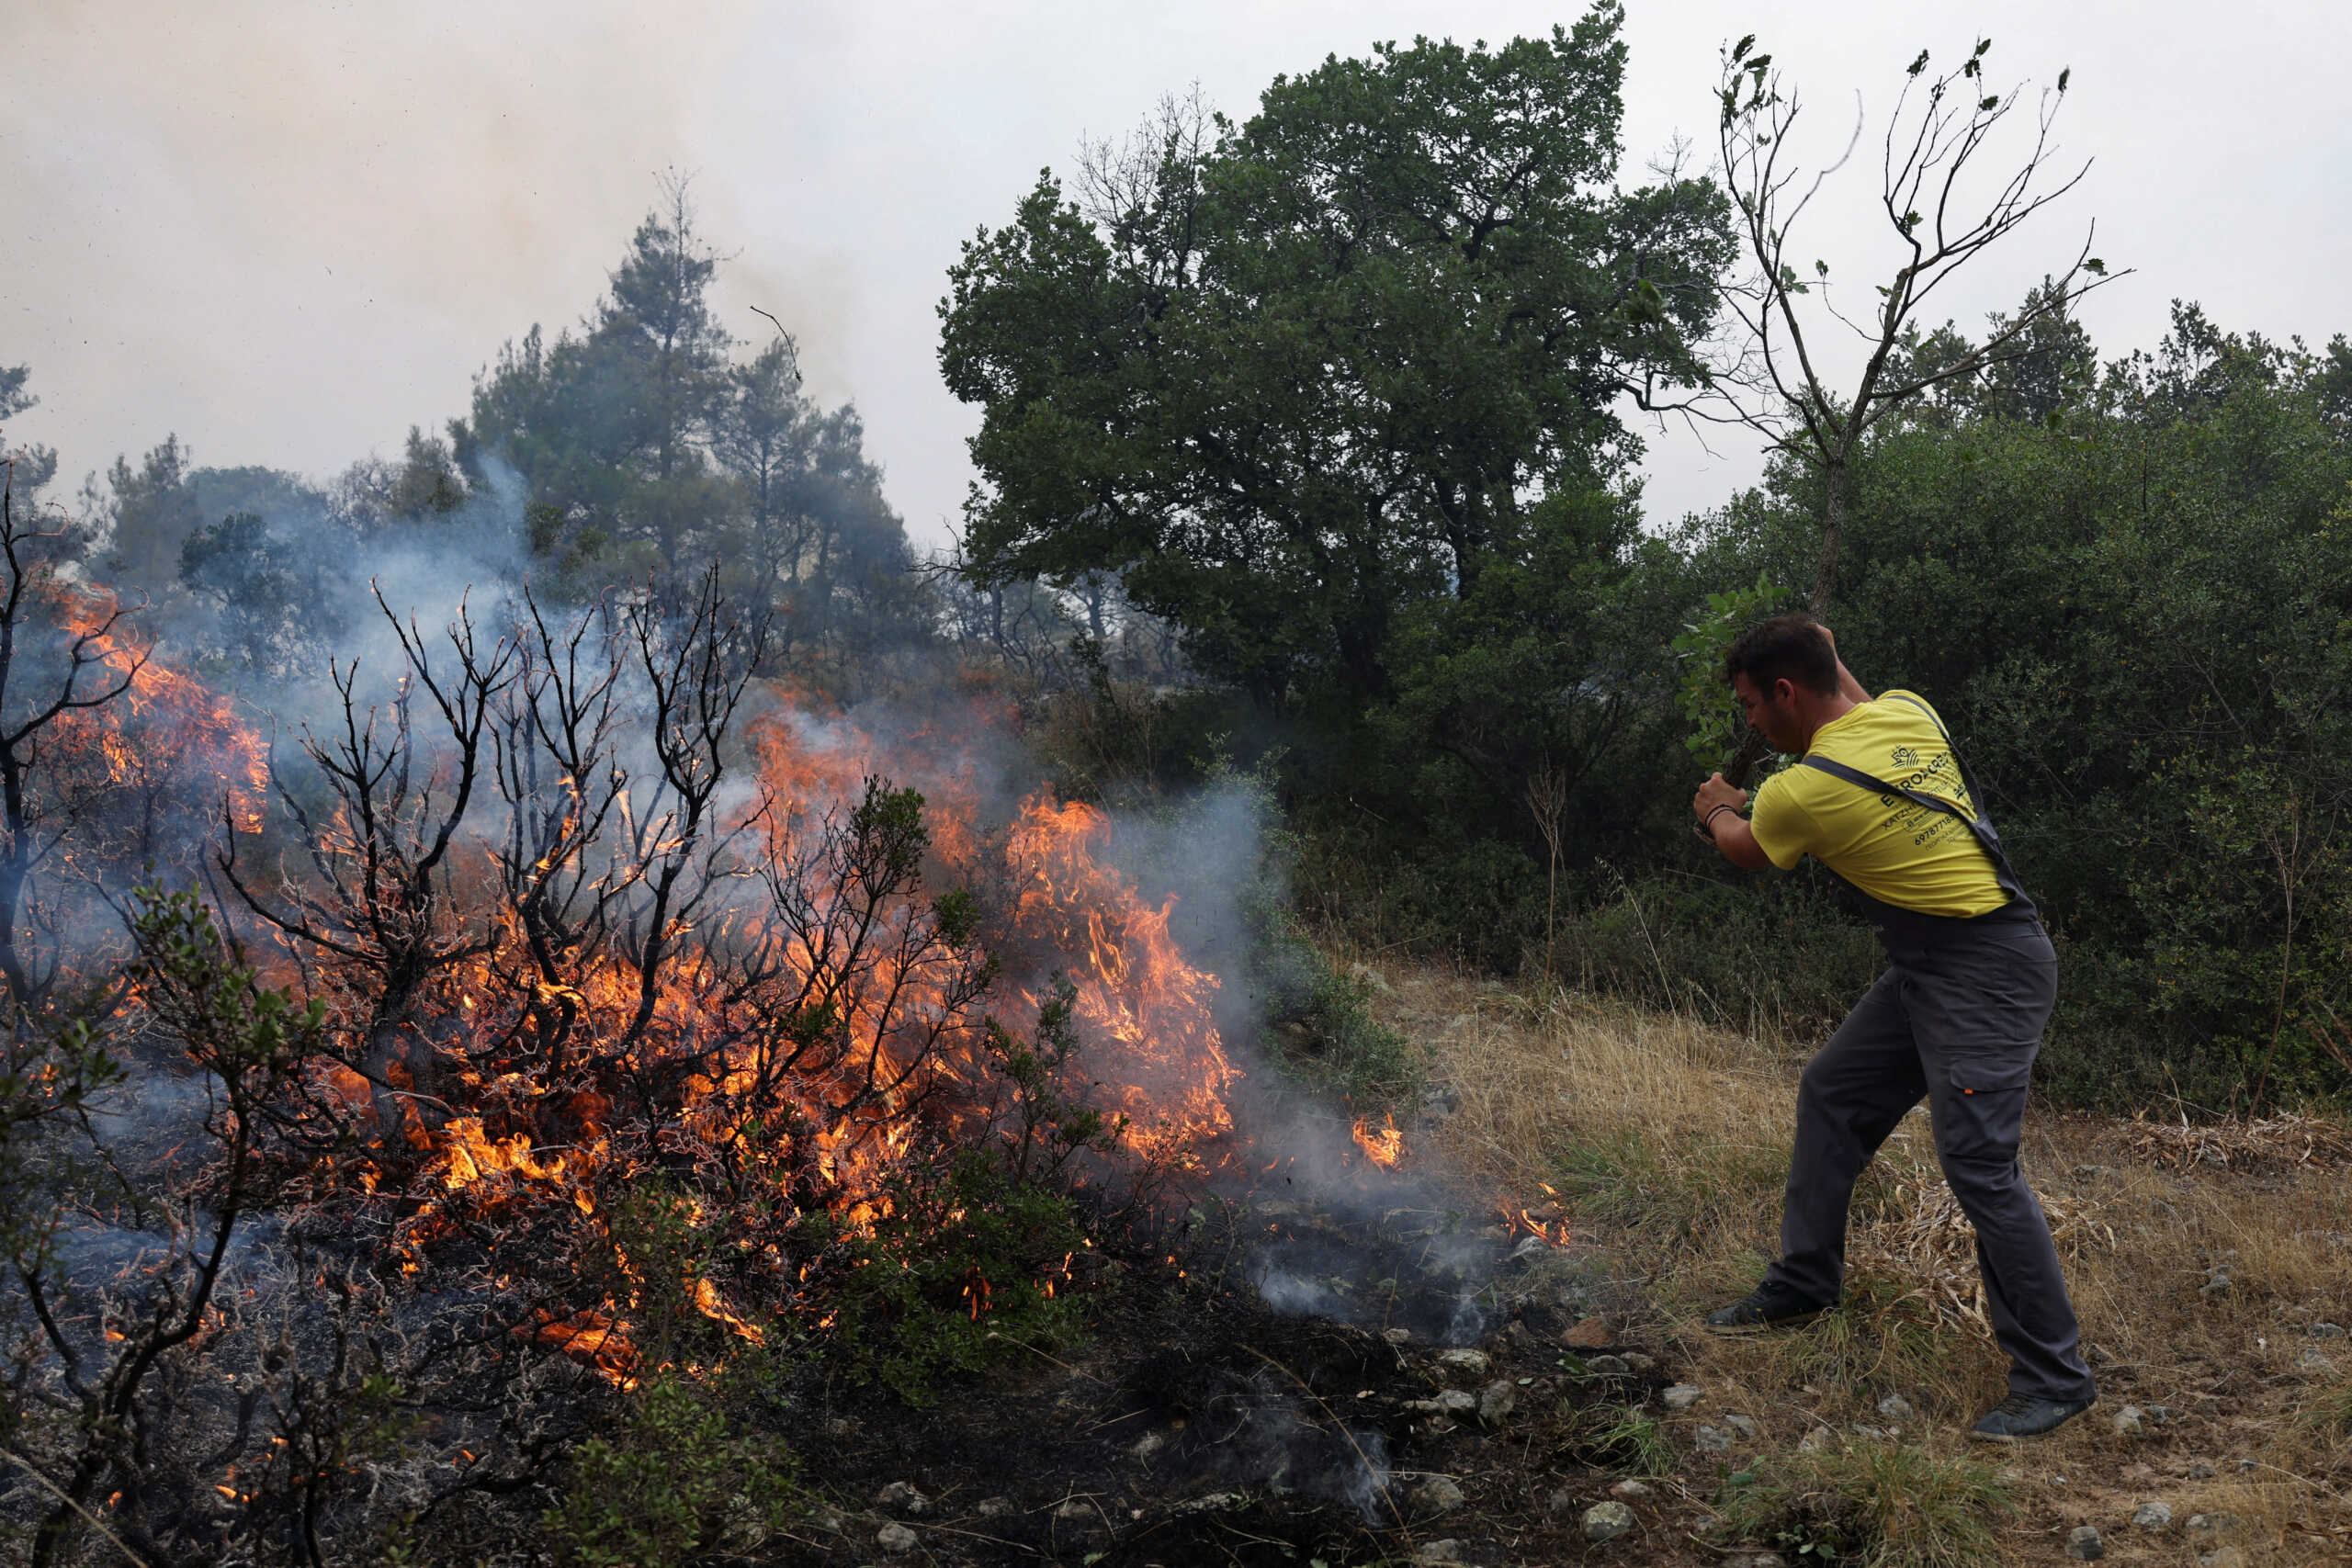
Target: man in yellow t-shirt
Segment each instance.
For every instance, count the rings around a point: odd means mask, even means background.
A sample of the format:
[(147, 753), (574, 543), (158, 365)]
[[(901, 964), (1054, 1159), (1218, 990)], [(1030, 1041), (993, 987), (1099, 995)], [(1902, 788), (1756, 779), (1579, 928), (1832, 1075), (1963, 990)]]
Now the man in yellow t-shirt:
[(2001, 1442), (2050, 1431), (2097, 1401), (2046, 1219), (2017, 1162), (2029, 1075), (2056, 995), (2056, 956), (1933, 707), (1916, 694), (1896, 690), (1871, 698), (1841, 662), (1828, 631), (1801, 614), (1771, 618), (1742, 635), (1726, 656), (1725, 672), (1753, 727), (1778, 751), (1799, 759), (1748, 796), (1716, 773), (1699, 788), (1692, 806), (1702, 829), (1736, 866), (1789, 870), (1810, 852), (1855, 890), (1879, 931), (1889, 966), (1804, 1071), (1781, 1229), (1781, 1256), (1752, 1293), (1705, 1320), (1714, 1332), (1747, 1333), (1809, 1321), (1838, 1300), (1849, 1199), (1860, 1174), (1902, 1118), (1924, 1098), (1930, 1105), (1939, 1158), (1951, 1190), (1974, 1226), (1990, 1321), (2011, 1362), (2010, 1394), (1975, 1424), (1971, 1436)]

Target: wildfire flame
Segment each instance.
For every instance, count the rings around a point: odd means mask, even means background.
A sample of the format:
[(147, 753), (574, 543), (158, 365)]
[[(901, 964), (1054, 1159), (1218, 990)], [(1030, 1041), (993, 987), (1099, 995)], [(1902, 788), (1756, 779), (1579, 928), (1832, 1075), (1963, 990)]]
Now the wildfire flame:
[(1566, 1248), (1571, 1240), (1571, 1229), (1557, 1191), (1548, 1184), (1539, 1183), (1548, 1201), (1535, 1205), (1522, 1204), (1508, 1197), (1498, 1200), (1498, 1204), (1507, 1228), (1533, 1236), (1554, 1248)]
[[(772, 865), (812, 865), (804, 842), (826, 814), (853, 806), (871, 776), (921, 790), (931, 855), (924, 887), (986, 887), (1012, 928), (995, 936), (1012, 980), (986, 996), (986, 1011), (1016, 1038), (1035, 1035), (1057, 975), (1067, 985), (1084, 1080), (1129, 1153), (1169, 1165), (1196, 1164), (1234, 1125), (1225, 1098), (1238, 1077), (1214, 1021), (1217, 979), (1188, 960), (1170, 930), (1176, 900), (1150, 901), (1107, 857), (1115, 826), (1104, 812), (1035, 791), (993, 826), (985, 817), (978, 761), (947, 737), (886, 742), (839, 719), (821, 722), (786, 707), (752, 728), (764, 853)], [(995, 1091), (978, 1020), (938, 1050), (852, 999), (838, 1008), (841, 1068), (784, 1078), (764, 1070), (757, 1041), (723, 1052), (719, 1066), (687, 1079), (686, 1128), (705, 1149), (740, 1143), (762, 1127), (796, 1129), (777, 1137), (776, 1171), (797, 1158), (841, 1199), (831, 1222), (857, 1233), (888, 1217), (890, 1175), (922, 1148), (925, 1127), (952, 1135), (986, 1132)], [(402, 1130), (425, 1146), (429, 1198), (401, 1228), (412, 1258), (455, 1233), (445, 1204), (460, 1197), (477, 1215), (510, 1212), (517, 1203), (570, 1204), (595, 1228), (606, 1223), (594, 1194), (623, 1180), (595, 1097), (571, 1096), (557, 1119), (553, 1087), (485, 1077), (469, 1064), (448, 1073), (476, 1101), (428, 1126), (421, 1120)], [(624, 1384), (639, 1374), (626, 1299), (541, 1317), (526, 1335)], [(614, 1033), (639, 1004), (637, 974), (615, 962), (536, 991), (531, 1004), (587, 1021), (590, 1033)], [(658, 1026), (681, 1041), (724, 1038), (707, 962), (684, 954), (653, 1002)], [(897, 1017), (939, 1021), (958, 1005), (935, 970), (891, 953), (874, 971), (872, 989), (897, 998)], [(447, 1026), (460, 1044), (491, 1029), (501, 982), (493, 953), (457, 976)], [(703, 1314), (756, 1343), (764, 1333), (715, 1280), (695, 1279), (688, 1295)], [(821, 983), (831, 958), (800, 935), (780, 946), (782, 983)], [(775, 935), (758, 914), (730, 914), (729, 941), (750, 945)], [(1001, 1284), (975, 1277), (964, 1289), (964, 1311), (984, 1316)], [(854, 903), (854, 886), (801, 888), (820, 913)], [(1068, 1260), (1035, 1284), (1046, 1293), (1070, 1283)], [(548, 1150), (532, 1126), (560, 1123), (562, 1147)], [(1402, 1143), (1391, 1125), (1388, 1161)]]
[(119, 700), (60, 714), (56, 731), (61, 772), (101, 776), (112, 786), (134, 791), (183, 793), (209, 814), (224, 803), (238, 830), (255, 831), (261, 828), (267, 781), (267, 746), (258, 732), (238, 716), (231, 701), (153, 654), (131, 646), (118, 630), (121, 610), (112, 592), (88, 584), (51, 583), (58, 616), (66, 630), (87, 644), (82, 658), (92, 667), (76, 690), (85, 696), (126, 680), (129, 685)]
[(1396, 1126), (1392, 1115), (1384, 1116), (1385, 1126), (1377, 1132), (1371, 1129), (1367, 1118), (1357, 1118), (1351, 1131), (1353, 1140), (1374, 1164), (1384, 1168), (1391, 1168), (1397, 1165), (1404, 1152), (1404, 1134)]

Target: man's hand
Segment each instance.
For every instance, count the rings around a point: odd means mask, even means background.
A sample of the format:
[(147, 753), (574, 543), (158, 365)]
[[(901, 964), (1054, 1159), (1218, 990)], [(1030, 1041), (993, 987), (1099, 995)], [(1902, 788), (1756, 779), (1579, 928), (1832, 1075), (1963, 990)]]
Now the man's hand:
[[(1700, 786), (1693, 798), (1693, 809), (1702, 831), (1731, 863), (1747, 870), (1762, 870), (1771, 863), (1757, 841), (1746, 818), (1738, 814), (1749, 800), (1748, 793), (1732, 786), (1718, 772)], [(1719, 807), (1731, 807), (1733, 811), (1719, 815)]]
[(1738, 810), (1745, 808), (1748, 798), (1747, 792), (1732, 786), (1718, 771), (1700, 786), (1693, 798), (1694, 814), (1703, 828), (1709, 818), (1718, 807), (1727, 806)]

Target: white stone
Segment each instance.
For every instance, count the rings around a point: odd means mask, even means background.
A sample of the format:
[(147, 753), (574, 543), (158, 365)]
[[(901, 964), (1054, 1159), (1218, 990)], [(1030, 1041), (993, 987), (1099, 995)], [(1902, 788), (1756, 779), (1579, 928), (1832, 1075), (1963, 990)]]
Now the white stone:
[(1890, 1393), (1881, 1400), (1876, 1406), (1878, 1414), (1886, 1420), (1898, 1424), (1913, 1422), (1916, 1418), (1916, 1413), (1912, 1405), (1900, 1393)]
[(1594, 1505), (1584, 1513), (1582, 1524), (1583, 1531), (1589, 1540), (1598, 1542), (1611, 1540), (1634, 1529), (1636, 1520), (1631, 1509), (1623, 1502), (1608, 1501)]
[(1469, 1348), (1453, 1348), (1442, 1351), (1436, 1359), (1440, 1366), (1475, 1376), (1485, 1374), (1489, 1370), (1490, 1359), (1484, 1352)]
[(1690, 1410), (1703, 1396), (1703, 1392), (1699, 1386), (1684, 1383), (1677, 1383), (1663, 1390), (1662, 1400), (1668, 1411), (1680, 1412)]
[(1636, 1498), (1649, 1496), (1654, 1489), (1646, 1483), (1637, 1479), (1626, 1479), (1616, 1483), (1611, 1488), (1612, 1495), (1623, 1498)]
[(2135, 1527), (2144, 1529), (2162, 1529), (2169, 1526), (2173, 1519), (2173, 1512), (2169, 1506), (2161, 1500), (2152, 1500), (2140, 1505), (2133, 1513), (2132, 1522)]
[(1480, 1391), (1476, 1407), (1479, 1419), (1487, 1426), (1498, 1425), (1515, 1410), (1518, 1400), (1518, 1389), (1510, 1380), (1498, 1380)]
[(883, 1526), (876, 1535), (876, 1545), (885, 1552), (891, 1555), (901, 1555), (914, 1550), (918, 1543), (918, 1538), (913, 1530), (904, 1525), (893, 1522)]

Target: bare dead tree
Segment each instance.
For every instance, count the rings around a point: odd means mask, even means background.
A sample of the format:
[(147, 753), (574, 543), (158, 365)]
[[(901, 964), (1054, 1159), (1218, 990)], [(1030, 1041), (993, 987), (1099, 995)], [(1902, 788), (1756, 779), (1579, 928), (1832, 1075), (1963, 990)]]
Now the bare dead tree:
[[(332, 801), (322, 812), (271, 761), (272, 780), (280, 802), (298, 827), (313, 875), (306, 879), (280, 874), (274, 888), (261, 886), (239, 859), (238, 834), (228, 831), (217, 864), (243, 906), (305, 952), (328, 958), (366, 979), (356, 997), (365, 1013), (362, 1047), (345, 1061), (371, 1084), (379, 1134), (390, 1135), (402, 1122), (395, 1071), (409, 1059), (420, 998), (432, 976), (495, 950), (497, 933), (461, 916), (452, 882), (451, 850), (474, 798), (486, 760), (485, 733), (493, 700), (511, 676), (514, 646), (504, 637), (484, 649), (464, 611), (446, 633), (455, 668), (435, 660), (414, 621), (405, 622), (378, 595), (408, 666), (389, 703), (379, 706), (360, 694), (356, 663), (330, 671), (340, 702), (340, 728), (326, 735), (305, 729), (301, 749)], [(441, 721), (429, 745), (419, 742), (413, 716), (420, 692)]]
[[(1801, 118), (1801, 97), (1749, 36), (1725, 51), (1718, 93), (1718, 175), (1734, 198), (1750, 271), (1721, 289), (1732, 336), (1701, 392), (1674, 400), (1653, 378), (1639, 396), (1644, 409), (1749, 428), (1813, 471), (1821, 484), (1821, 532), (1809, 608), (1824, 616), (1832, 600), (1855, 460), (1870, 433), (1909, 400), (1936, 386), (2017, 356), (2032, 328), (2125, 272), (2110, 272), (2092, 252), (2094, 223), (2071, 262), (1984, 343), (1937, 366), (1904, 368), (1895, 352), (1924, 307), (1953, 276), (2079, 185), (2090, 167), (2087, 160), (2068, 174), (2055, 168), (2054, 120), (2070, 82), (2067, 70), (2033, 102), (2031, 144), (2003, 173), (1987, 171), (2000, 128), (2027, 105), (2024, 85), (1991, 92), (1984, 77), (1991, 40), (1983, 39), (1956, 69), (1930, 77), (1927, 50), (1911, 62), (1883, 140), (1879, 205), (1894, 240), (1895, 265), (1861, 310), (1849, 310), (1834, 295), (1830, 266), (1817, 258), (1801, 274), (1796, 230), (1828, 178), (1850, 159), (1863, 131), (1860, 112), (1843, 155), (1823, 168), (1805, 168), (1792, 156), (1790, 136)], [(1861, 349), (1861, 370), (1844, 390), (1833, 385), (1832, 346), (1841, 335)]]
[(619, 754), (623, 634), (615, 608), (605, 602), (560, 623), (526, 587), (517, 627), (515, 679), (502, 691), (492, 729), (495, 781), (506, 807), (506, 821), (493, 855), (520, 947), (509, 958), (521, 970), (509, 983), (528, 999), (518, 1025), (532, 1035), (526, 1055), (552, 1076), (566, 1071), (571, 1039), (582, 1021), (582, 1002), (575, 985), (582, 964), (609, 937), (614, 906), (642, 870), (596, 852), (629, 809), (630, 771)]
[(720, 822), (718, 797), (728, 774), (733, 723), (765, 646), (763, 620), (745, 637), (730, 615), (714, 570), (705, 575), (688, 609), (673, 619), (649, 604), (632, 607), (628, 626), (651, 711), (650, 740), (658, 769), (651, 789), (621, 826), (627, 852), (641, 872), (634, 877), (636, 897), (618, 931), (620, 952), (637, 973), (637, 1006), (613, 1053), (624, 1058), (642, 1041), (654, 1018), (663, 970), (673, 948), (718, 886), (727, 848), (746, 825)]

